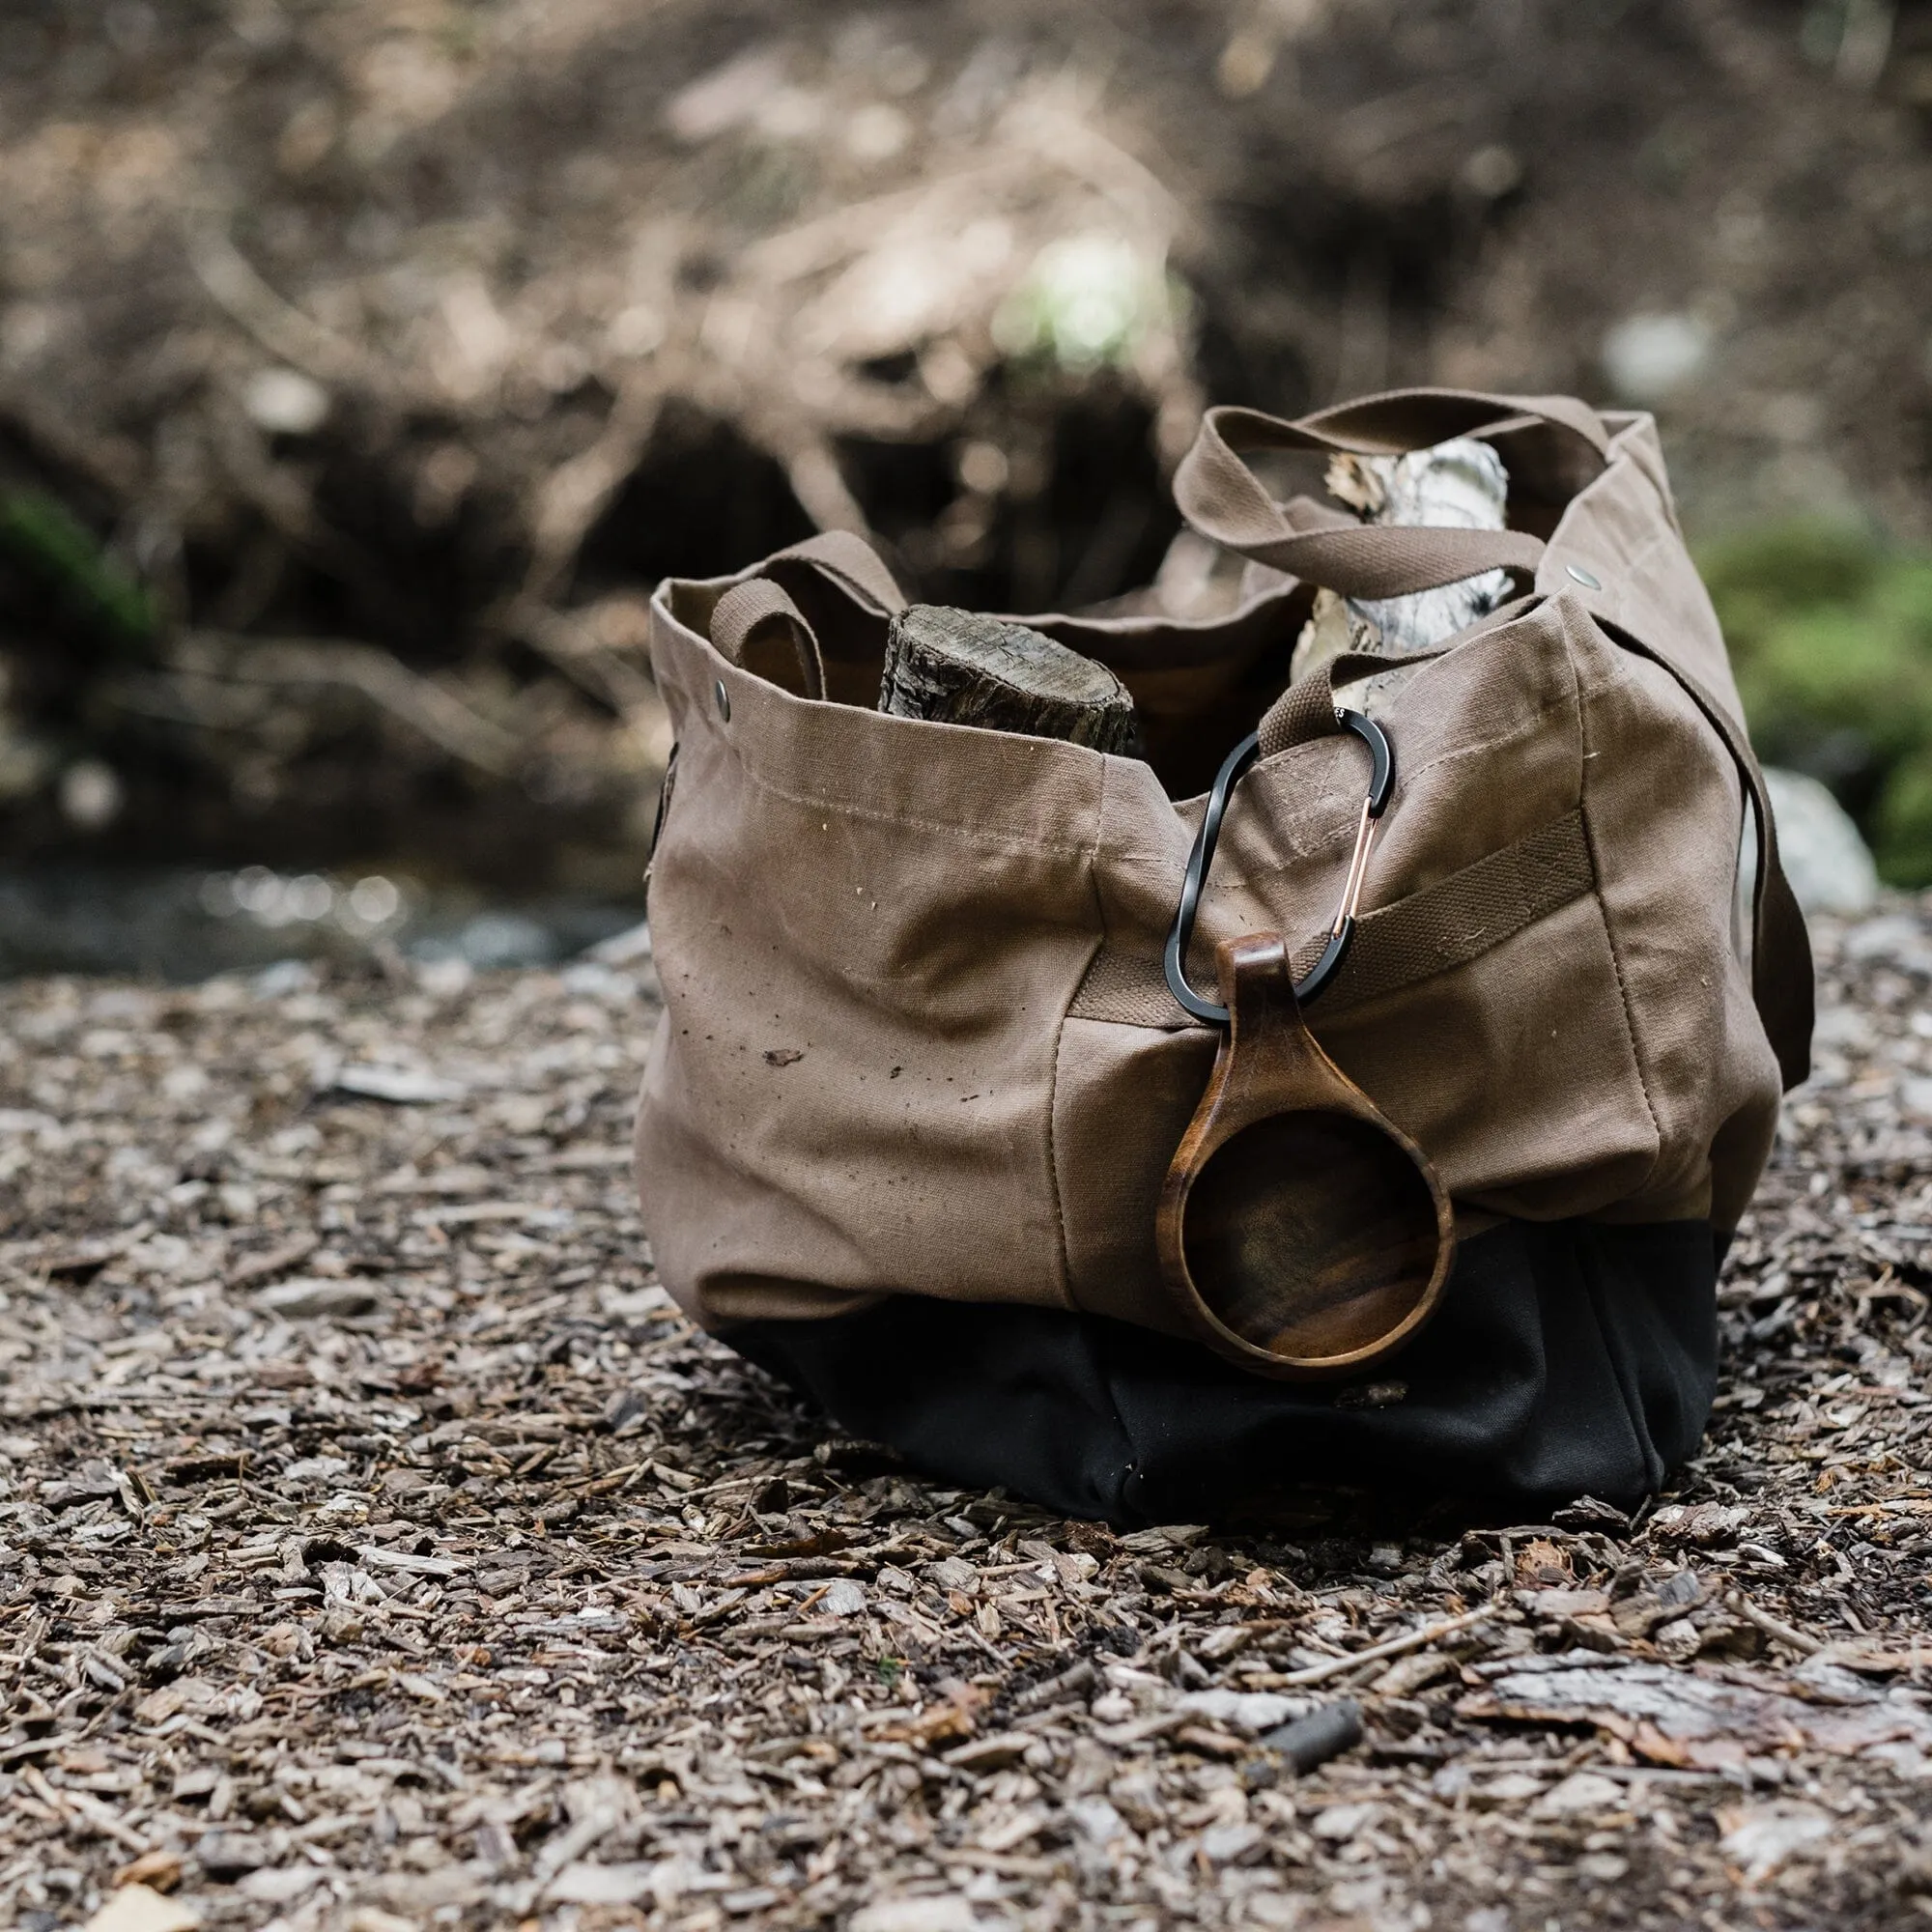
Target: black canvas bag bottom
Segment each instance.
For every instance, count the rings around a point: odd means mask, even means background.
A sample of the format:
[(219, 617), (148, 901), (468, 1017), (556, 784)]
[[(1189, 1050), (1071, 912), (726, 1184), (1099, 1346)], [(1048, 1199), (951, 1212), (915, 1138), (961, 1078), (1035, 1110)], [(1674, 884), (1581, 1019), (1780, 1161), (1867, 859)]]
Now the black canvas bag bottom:
[[(921, 1471), (957, 1486), (1001, 1487), (1057, 1512), (1129, 1527), (1264, 1512), (1268, 1496), (1306, 1483), (1402, 1487), (1408, 1493), (1461, 1493), (1538, 1509), (1586, 1494), (1634, 1505), (1699, 1444), (1716, 1382), (1716, 1279), (1721, 1245), (1704, 1221), (1635, 1225), (1506, 1222), (1463, 1243), (1439, 1314), (1409, 1348), (1353, 1384), (1289, 1384), (1259, 1378), (1193, 1345), (1101, 1317), (1028, 1307), (957, 1303), (903, 1294), (834, 1321), (738, 1323), (720, 1338), (809, 1397), (853, 1434), (892, 1445)], [(1381, 1406), (1362, 1402), (1363, 1385), (1401, 1382), (1406, 1393)]]

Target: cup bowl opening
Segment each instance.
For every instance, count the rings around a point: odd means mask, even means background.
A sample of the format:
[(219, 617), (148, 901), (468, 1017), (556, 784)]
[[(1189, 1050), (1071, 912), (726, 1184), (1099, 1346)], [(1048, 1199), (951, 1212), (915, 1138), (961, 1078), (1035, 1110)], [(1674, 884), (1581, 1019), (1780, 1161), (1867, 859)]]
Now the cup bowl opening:
[(1241, 1128), (1212, 1152), (1193, 1180), (1182, 1208), (1181, 1242), (1188, 1273), (1206, 1317), (1240, 1344), (1285, 1362), (1317, 1369), (1352, 1367), (1408, 1332), (1427, 1312), (1443, 1269), (1444, 1226), (1432, 1181), (1404, 1144), (1371, 1122), (1335, 1109), (1316, 1108), (1274, 1114)]

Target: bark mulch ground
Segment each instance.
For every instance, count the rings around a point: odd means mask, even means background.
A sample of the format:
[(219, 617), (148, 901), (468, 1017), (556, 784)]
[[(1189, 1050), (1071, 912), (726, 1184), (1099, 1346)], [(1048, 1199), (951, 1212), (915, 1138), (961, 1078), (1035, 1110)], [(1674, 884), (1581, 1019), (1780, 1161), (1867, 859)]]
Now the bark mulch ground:
[[(678, 1318), (653, 1278), (627, 1175), (626, 1130), (655, 1003), (647, 970), (325, 979), (298, 966), (185, 990), (46, 980), (0, 990), (0, 1918), (17, 1928), (315, 1927), (848, 1925), (862, 1932), (1190, 1922), (1316, 1927), (1919, 1924), (1932, 1908), (1932, 1716), (1926, 1675), (1925, 1312), (1932, 1262), (1932, 901), (1894, 901), (1876, 919), (1819, 933), (1825, 1003), (1817, 1078), (1792, 1100), (1775, 1166), (1726, 1273), (1726, 1383), (1705, 1455), (1636, 1520), (1586, 1504), (1532, 1525), (1313, 1492), (1265, 1531), (1230, 1537), (1184, 1525), (1125, 1535), (929, 1483), (835, 1433)], [(1300, 1776), (1270, 1736), (1291, 1718), (1347, 1696), (1361, 1705), (1363, 1742)]]

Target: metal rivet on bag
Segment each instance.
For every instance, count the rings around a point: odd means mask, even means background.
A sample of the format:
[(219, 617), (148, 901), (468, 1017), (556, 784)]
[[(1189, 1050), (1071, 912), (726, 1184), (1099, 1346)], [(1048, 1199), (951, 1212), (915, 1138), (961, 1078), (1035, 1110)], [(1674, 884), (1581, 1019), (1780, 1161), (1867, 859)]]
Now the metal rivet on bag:
[(714, 684), (714, 696), (719, 715), (723, 721), (728, 723), (731, 713), (729, 695), (723, 680), (719, 679)]
[(1585, 568), (1574, 563), (1568, 563), (1566, 567), (1568, 574), (1578, 583), (1592, 590), (1601, 590), (1603, 586), (1601, 580)]

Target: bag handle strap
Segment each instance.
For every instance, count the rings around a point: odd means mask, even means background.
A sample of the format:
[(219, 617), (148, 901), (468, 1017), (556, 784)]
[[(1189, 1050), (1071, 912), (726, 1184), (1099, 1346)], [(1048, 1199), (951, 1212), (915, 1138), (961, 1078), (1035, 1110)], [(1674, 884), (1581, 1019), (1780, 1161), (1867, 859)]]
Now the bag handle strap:
[(1310, 439), (1306, 446), (1373, 454), (1399, 454), (1429, 447), (1456, 437), (1492, 436), (1542, 423), (1572, 432), (1607, 462), (1610, 436), (1597, 412), (1577, 398), (1559, 395), (1534, 396), (1423, 386), (1382, 392), (1318, 411), (1288, 425)]
[(907, 600), (885, 564), (866, 541), (847, 531), (832, 529), (780, 551), (721, 595), (709, 624), (711, 642), (731, 664), (809, 699), (823, 699), (827, 688), (824, 656), (817, 635), (781, 581), (803, 568), (875, 615), (892, 615), (907, 608)]
[(798, 696), (816, 700), (825, 695), (825, 671), (817, 636), (789, 595), (778, 584), (764, 578), (753, 578), (731, 587), (722, 595), (711, 617), (710, 634), (712, 644), (729, 663)]
[(1574, 398), (1511, 396), (1443, 389), (1408, 389), (1335, 407), (1293, 421), (1233, 406), (1209, 410), (1175, 478), (1174, 498), (1188, 524), (1208, 539), (1297, 578), (1356, 598), (1378, 599), (1410, 594), (1498, 569), (1508, 572), (1525, 589), (1532, 585), (1545, 545), (1525, 532), (1366, 526), (1306, 497), (1277, 503), (1243, 459), (1243, 452), (1285, 449), (1397, 455), (1461, 435), (1494, 435), (1542, 422), (1575, 434), (1603, 461), (1607, 456), (1608, 435), (1595, 412)]
[(850, 532), (833, 529), (780, 551), (721, 595), (711, 617), (710, 638), (715, 648), (735, 666), (808, 699), (823, 699), (827, 690), (824, 654), (818, 637), (781, 580), (802, 572), (819, 579), (874, 616), (890, 616), (907, 608), (907, 600), (886, 565), (866, 542)]
[(874, 613), (889, 616), (907, 609), (908, 600), (886, 564), (867, 541), (849, 531), (835, 529), (820, 533), (779, 552), (758, 567), (761, 574), (787, 574), (786, 565), (805, 565)]

